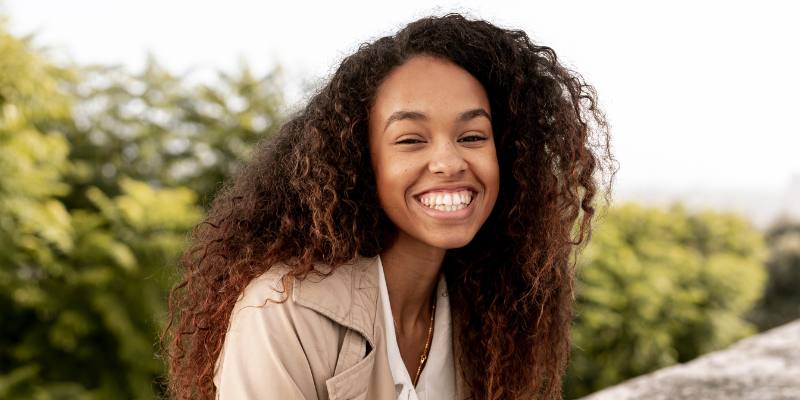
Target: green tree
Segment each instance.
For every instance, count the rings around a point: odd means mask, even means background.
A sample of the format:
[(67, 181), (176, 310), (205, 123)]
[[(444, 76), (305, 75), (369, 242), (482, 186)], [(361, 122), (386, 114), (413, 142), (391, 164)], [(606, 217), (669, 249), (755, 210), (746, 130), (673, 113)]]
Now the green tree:
[(74, 208), (61, 201), (74, 193), (67, 177), (80, 175), (81, 167), (70, 159), (69, 137), (54, 128), (55, 122), (69, 120), (75, 100), (62, 84), (76, 76), (73, 69), (53, 67), (27, 40), (14, 38), (0, 23), (0, 317), (0, 398), (154, 398), (160, 393), (155, 380), (162, 372), (161, 362), (155, 358), (155, 342), (163, 320), (166, 289), (172, 282), (164, 272), (166, 266), (172, 264), (183, 246), (187, 230), (200, 218), (196, 194), (188, 188), (160, 188), (119, 175), (116, 193), (112, 197), (94, 185), (85, 185), (80, 194), (88, 200), (88, 207)]
[(28, 50), (30, 38), (17, 39), (6, 32), (6, 19), (0, 21), (0, 318), (0, 397), (9, 398), (13, 388), (36, 378), (41, 367), (34, 359), (30, 345), (24, 346), (23, 341), (27, 339), (27, 329), (41, 318), (47, 318), (48, 293), (36, 283), (43, 277), (61, 274), (61, 266), (56, 260), (57, 254), (70, 251), (74, 248), (70, 218), (68, 212), (55, 196), (66, 194), (70, 188), (60, 180), (70, 165), (67, 160), (68, 144), (57, 132), (43, 132), (35, 124), (42, 119), (67, 115), (71, 99), (60, 91), (52, 69), (35, 53)]
[(572, 399), (635, 376), (678, 362), (685, 362), (706, 352), (721, 348), (756, 331), (742, 318), (761, 294), (765, 279), (763, 264), (766, 252), (761, 234), (740, 216), (709, 211), (690, 213), (679, 204), (674, 204), (667, 210), (648, 208), (630, 203), (610, 209), (600, 222), (591, 241), (579, 259), (576, 317), (573, 330), (573, 355), (565, 385), (565, 392)]
[(89, 202), (82, 194), (87, 187), (94, 186), (109, 194), (119, 194), (119, 178), (125, 176), (161, 187), (188, 187), (195, 191), (203, 203), (210, 198), (225, 178), (235, 173), (241, 162), (249, 157), (250, 148), (259, 139), (275, 132), (282, 121), (281, 70), (277, 68), (264, 76), (255, 76), (244, 62), (235, 74), (219, 73), (215, 82), (192, 85), (160, 66), (150, 55), (141, 73), (130, 73), (120, 66), (91, 66), (79, 68), (77, 79), (64, 81), (68, 90), (77, 100), (73, 115), (65, 120), (52, 120), (53, 126), (66, 134), (71, 144), (70, 158), (76, 165), (76, 173), (68, 177), (76, 191), (63, 201), (71, 207), (86, 207)]

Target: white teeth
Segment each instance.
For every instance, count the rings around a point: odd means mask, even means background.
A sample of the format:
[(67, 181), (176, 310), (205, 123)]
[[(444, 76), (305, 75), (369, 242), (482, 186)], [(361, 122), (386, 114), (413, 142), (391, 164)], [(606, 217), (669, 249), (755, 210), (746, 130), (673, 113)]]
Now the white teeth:
[(470, 190), (464, 190), (464, 191), (448, 193), (432, 193), (423, 195), (419, 199), (421, 203), (428, 207), (442, 211), (453, 211), (465, 208), (472, 202), (473, 194)]
[(431, 208), (433, 208), (440, 211), (444, 211), (447, 212), (459, 210), (467, 207), (468, 206), (464, 204), (460, 204), (458, 205), (436, 205)]

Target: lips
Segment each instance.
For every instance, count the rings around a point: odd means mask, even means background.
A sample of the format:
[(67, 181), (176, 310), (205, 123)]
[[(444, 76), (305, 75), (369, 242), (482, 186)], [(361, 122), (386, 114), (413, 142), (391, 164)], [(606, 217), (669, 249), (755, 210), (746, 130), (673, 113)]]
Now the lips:
[[(421, 202), (419, 198), (415, 199), (416, 207), (418, 207), (426, 214), (430, 217), (443, 222), (450, 222), (459, 223), (469, 218), (473, 213), (475, 209), (477, 201), (475, 198), (465, 207), (456, 210), (448, 211), (438, 210), (427, 206)], [(429, 193), (430, 192), (425, 192), (422, 194)]]

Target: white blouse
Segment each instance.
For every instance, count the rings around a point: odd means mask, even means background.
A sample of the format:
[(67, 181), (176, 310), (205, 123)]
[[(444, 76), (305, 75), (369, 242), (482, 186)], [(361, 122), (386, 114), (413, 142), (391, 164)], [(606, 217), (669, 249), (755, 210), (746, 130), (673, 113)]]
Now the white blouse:
[(401, 357), (396, 337), (389, 297), (382, 262), (378, 256), (379, 282), (380, 296), (384, 310), (385, 330), (389, 363), (394, 382), (398, 400), (446, 400), (455, 398), (455, 376), (452, 346), (452, 326), (446, 281), (443, 273), (440, 273), (437, 289), (437, 295), (434, 319), (434, 331), (428, 358), (421, 372), (416, 389)]

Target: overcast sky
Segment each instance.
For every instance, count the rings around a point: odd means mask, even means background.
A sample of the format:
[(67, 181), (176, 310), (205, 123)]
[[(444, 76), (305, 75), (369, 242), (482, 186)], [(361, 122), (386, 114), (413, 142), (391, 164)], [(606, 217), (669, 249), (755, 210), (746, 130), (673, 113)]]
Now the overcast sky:
[(122, 63), (134, 69), (141, 67), (148, 49), (166, 66), (178, 74), (194, 69), (193, 79), (211, 79), (214, 69), (233, 70), (243, 58), (258, 72), (266, 72), (278, 62), (284, 67), (290, 102), (300, 101), (301, 86), (324, 79), (345, 55), (353, 51), (362, 42), (392, 33), (405, 24), (423, 15), (457, 11), (490, 21), (502, 27), (524, 29), (534, 41), (552, 47), (570, 68), (579, 71), (595, 88), (611, 123), (614, 150), (621, 167), (617, 177), (618, 188), (719, 188), (782, 191), (792, 175), (800, 174), (800, 131), (797, 120), (800, 103), (799, 13), (790, 1), (731, 2), (685, 1), (648, 2), (430, 1), (248, 1), (148, 0), (126, 1), (74, 0), (6, 0), (0, 6), (11, 18), (11, 29), (16, 35), (39, 30), (37, 43), (57, 48), (59, 58), (68, 56), (81, 63)]

